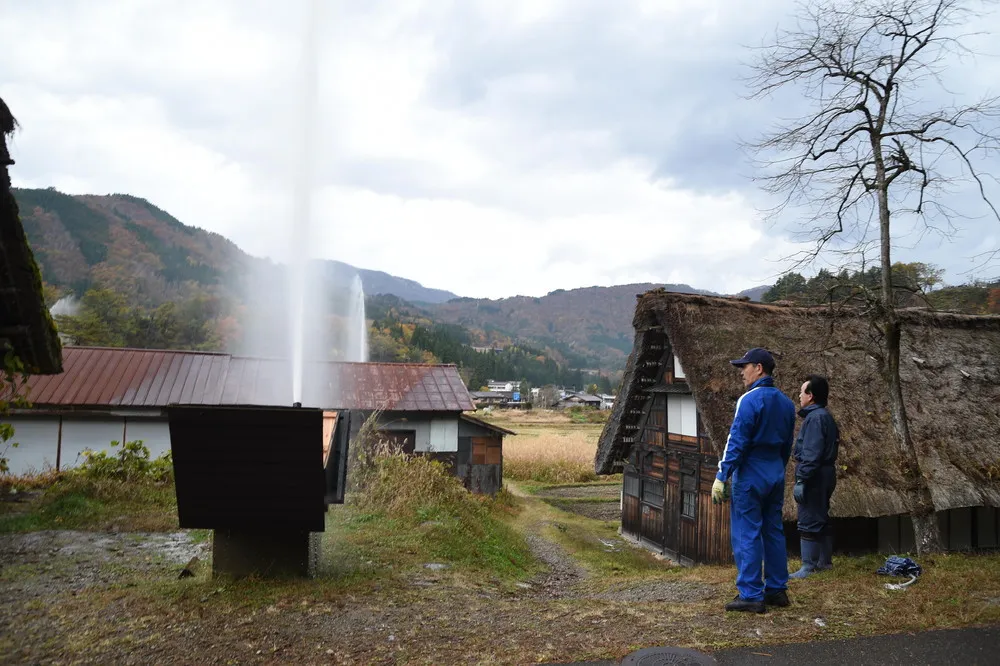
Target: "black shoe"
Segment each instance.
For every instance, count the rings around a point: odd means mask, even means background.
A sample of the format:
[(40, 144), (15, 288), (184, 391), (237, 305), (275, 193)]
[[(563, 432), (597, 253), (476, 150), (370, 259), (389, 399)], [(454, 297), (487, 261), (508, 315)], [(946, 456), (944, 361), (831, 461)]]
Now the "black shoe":
[(765, 603), (761, 601), (749, 601), (742, 599), (738, 594), (734, 599), (734, 600), (726, 604), (725, 609), (727, 611), (740, 611), (758, 613), (766, 613)]
[(764, 599), (764, 604), (777, 607), (788, 607), (790, 603), (786, 590), (780, 590), (772, 593), (766, 593)]

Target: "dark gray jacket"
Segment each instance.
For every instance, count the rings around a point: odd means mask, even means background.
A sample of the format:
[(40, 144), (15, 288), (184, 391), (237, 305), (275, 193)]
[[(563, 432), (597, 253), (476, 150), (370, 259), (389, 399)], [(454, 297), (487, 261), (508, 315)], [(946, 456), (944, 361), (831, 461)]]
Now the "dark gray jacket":
[(794, 447), (793, 456), (797, 464), (795, 474), (796, 480), (807, 481), (816, 474), (819, 468), (826, 466), (834, 466), (839, 451), (839, 430), (833, 417), (826, 408), (818, 405), (810, 405), (798, 411), (803, 420)]

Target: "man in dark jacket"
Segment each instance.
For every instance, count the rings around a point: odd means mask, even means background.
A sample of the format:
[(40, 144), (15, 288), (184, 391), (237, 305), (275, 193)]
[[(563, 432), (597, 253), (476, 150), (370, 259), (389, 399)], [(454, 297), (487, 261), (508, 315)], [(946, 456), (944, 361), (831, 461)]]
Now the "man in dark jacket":
[(832, 568), (832, 554), (833, 538), (830, 526), (829, 511), (830, 501), (836, 485), (836, 462), (839, 446), (839, 430), (833, 417), (826, 409), (829, 390), (827, 378), (811, 374), (801, 386), (799, 399), (801, 407), (799, 414), (803, 420), (794, 448), (794, 458), (796, 462), (794, 498), (798, 505), (798, 522), (803, 566), (790, 578), (804, 578), (815, 571)]
[(785, 468), (791, 454), (795, 421), (795, 404), (775, 386), (772, 376), (775, 364), (772, 354), (761, 348), (753, 348), (741, 358), (730, 362), (739, 369), (747, 391), (737, 401), (734, 418), (712, 490), (713, 503), (719, 503), (731, 498), (731, 540), (737, 572), (737, 597), (726, 605), (726, 610), (762, 613), (766, 611), (765, 605), (788, 606), (787, 587), (787, 554), (782, 520), (785, 486)]

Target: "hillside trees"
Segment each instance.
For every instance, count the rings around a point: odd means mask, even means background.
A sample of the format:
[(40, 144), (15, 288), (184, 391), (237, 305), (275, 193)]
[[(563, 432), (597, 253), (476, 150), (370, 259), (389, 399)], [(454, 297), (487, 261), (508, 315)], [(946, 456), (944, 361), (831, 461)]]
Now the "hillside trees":
[(496, 342), (496, 332), (470, 330), (460, 325), (435, 322), (426, 314), (394, 297), (376, 296), (366, 302), (368, 314), (374, 316), (369, 331), (369, 357), (371, 361), (409, 362), (439, 362), (456, 364), (467, 386), (476, 390), (492, 379), (516, 380), (528, 386), (552, 384), (581, 388), (587, 383), (595, 383), (603, 390), (610, 391), (610, 379), (605, 376), (567, 368), (534, 347), (508, 340), (500, 350), (478, 351), (472, 346), (482, 346), (485, 341)]
[(122, 294), (106, 289), (91, 289), (84, 294), (76, 314), (61, 314), (54, 317), (59, 332), (70, 339), (75, 345), (214, 351), (222, 351), (238, 334), (238, 328), (232, 316), (224, 316), (217, 298), (201, 294), (180, 303), (168, 302), (152, 309), (132, 306)]
[[(777, 127), (752, 148), (769, 156), (762, 165), (764, 189), (781, 196), (783, 203), (775, 212), (808, 210), (812, 214), (802, 226), (813, 247), (801, 259), (806, 263), (823, 253), (836, 257), (865, 254), (869, 248), (877, 249), (878, 285), (858, 291), (868, 313), (875, 343), (866, 351), (878, 361), (888, 391), (887, 400), (896, 441), (893, 449), (907, 471), (913, 505), (911, 513), (919, 553), (940, 549), (939, 530), (928, 485), (911, 435), (900, 377), (900, 327), (892, 258), (893, 243), (908, 225), (926, 230), (954, 230), (960, 217), (955, 211), (978, 203), (987, 216), (1000, 220), (987, 191), (995, 182), (981, 172), (983, 158), (1000, 147), (996, 125), (1000, 109), (994, 97), (963, 105), (939, 101), (952, 96), (944, 80), (947, 58), (964, 49), (957, 31), (976, 16), (962, 0), (846, 0), (838, 2), (806, 0), (794, 28), (780, 32), (773, 43), (759, 50), (754, 66), (753, 96), (757, 98), (792, 89), (795, 103), (809, 106), (804, 116)], [(959, 201), (954, 195), (963, 185), (967, 196)]]
[[(892, 268), (893, 299), (896, 305), (902, 307), (930, 307), (976, 314), (989, 313), (986, 305), (990, 284), (974, 284), (957, 287), (941, 287), (943, 271), (933, 265), (920, 262), (902, 263), (897, 261)], [(852, 271), (845, 268), (835, 275), (824, 269), (808, 279), (796, 272), (785, 273), (761, 298), (762, 303), (785, 301), (801, 305), (815, 305), (855, 301), (858, 296), (873, 292), (881, 288), (881, 269), (876, 266), (865, 270)], [(968, 292), (982, 292), (970, 300)]]

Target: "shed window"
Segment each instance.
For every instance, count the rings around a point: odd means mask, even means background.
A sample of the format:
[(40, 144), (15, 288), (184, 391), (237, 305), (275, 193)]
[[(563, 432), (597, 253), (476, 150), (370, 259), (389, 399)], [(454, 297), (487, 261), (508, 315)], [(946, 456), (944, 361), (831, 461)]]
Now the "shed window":
[(496, 438), (474, 437), (472, 440), (472, 464), (476, 465), (491, 464), (500, 464), (502, 461), (502, 441)]
[(681, 513), (682, 517), (693, 520), (695, 519), (696, 515), (697, 493), (695, 476), (691, 475), (681, 475), (682, 502)]

